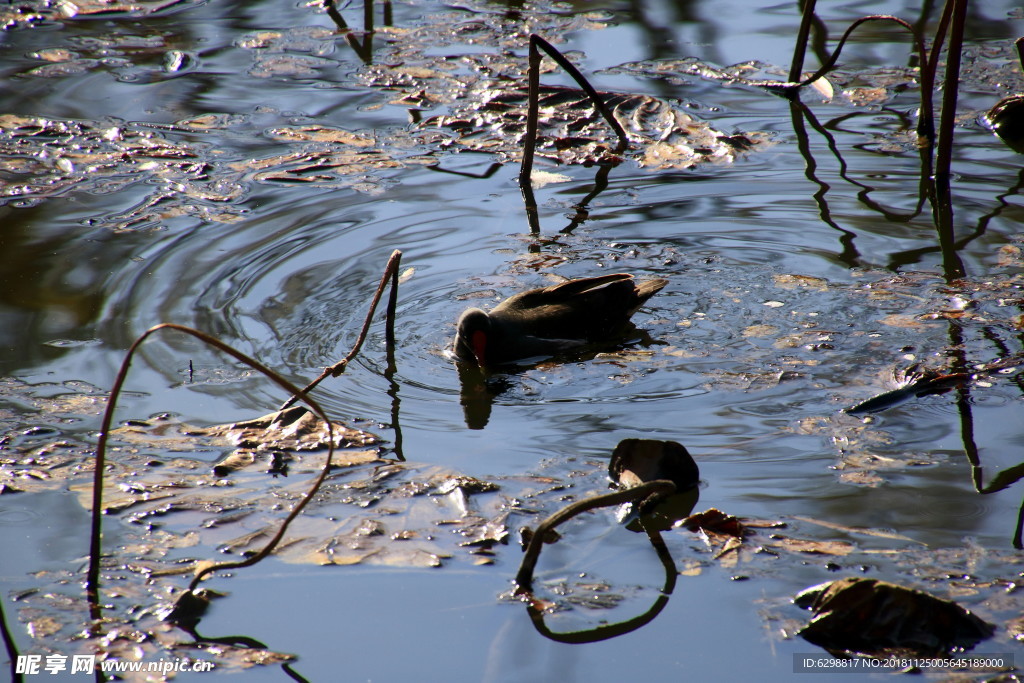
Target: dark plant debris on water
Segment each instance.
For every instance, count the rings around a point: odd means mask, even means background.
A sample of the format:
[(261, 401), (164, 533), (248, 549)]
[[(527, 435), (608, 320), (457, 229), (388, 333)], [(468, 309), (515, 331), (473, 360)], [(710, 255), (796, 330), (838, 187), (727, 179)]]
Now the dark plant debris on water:
[(904, 655), (920, 657), (942, 657), (961, 652), (992, 636), (996, 628), (954, 602), (936, 598), (927, 593), (878, 580), (856, 577), (844, 579), (813, 587), (801, 592), (795, 599), (796, 604), (812, 611), (815, 616), (800, 633), (803, 638), (830, 651), (848, 655), (854, 654), (881, 658)]

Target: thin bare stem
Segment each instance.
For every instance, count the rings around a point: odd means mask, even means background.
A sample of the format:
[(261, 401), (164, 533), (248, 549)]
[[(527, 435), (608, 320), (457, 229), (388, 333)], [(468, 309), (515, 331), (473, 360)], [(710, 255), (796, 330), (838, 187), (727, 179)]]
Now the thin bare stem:
[[(87, 597), (94, 617), (98, 617), (100, 564), (102, 549), (103, 474), (106, 466), (106, 448), (118, 397), (126, 380), (134, 354), (142, 343), (155, 333), (165, 329), (176, 330), (193, 336), (255, 369), (266, 376), (283, 389), (294, 394), (300, 392), (296, 386), (263, 364), (207, 334), (192, 328), (172, 323), (163, 323), (150, 328), (137, 338), (126, 354), (111, 390), (102, 421), (97, 445), (93, 487), (90, 544), (90, 558), (86, 584)], [(317, 403), (308, 397), (303, 397), (305, 401), (327, 424), (329, 441), (327, 459), (323, 470), (311, 489), (286, 519), (279, 531), (266, 547), (255, 556), (240, 563), (221, 563), (207, 567), (197, 574), (189, 588), (190, 592), (201, 578), (211, 572), (226, 568), (246, 566), (269, 554), (277, 544), (291, 521), (315, 494), (330, 468), (334, 449), (333, 427), (327, 415)]]
[(400, 264), (402, 251), (395, 249), (390, 256), (369, 308), (368, 312), (356, 342), (348, 354), (340, 361), (332, 366), (326, 368), (320, 375), (301, 390), (297, 392), (281, 406), (280, 411), (288, 408), (314, 388), (327, 377), (338, 377), (344, 372), (348, 365), (358, 354), (367, 336), (374, 313), (389, 279), (391, 279), (392, 291), (388, 306), (388, 321), (386, 331), (386, 338), (389, 349), (389, 357), (393, 357), (394, 337), (394, 319), (397, 296), (398, 271)]
[(799, 81), (802, 70), (808, 42), (810, 31), (814, 16), (816, 0), (803, 0), (802, 5), (802, 17), (796, 40), (793, 58), (789, 75), (789, 82), (795, 82)]
[(10, 666), (9, 665), (12, 683), (22, 683), (23, 679), (23, 675), (17, 671), (17, 661), (19, 657), (17, 646), (8, 627), (5, 616), (2, 603), (2, 598), (0, 598), (0, 634), (2, 637), (9, 660)]
[(670, 495), (678, 490), (675, 483), (669, 480), (653, 480), (637, 486), (580, 500), (567, 506), (556, 512), (538, 524), (528, 544), (519, 570), (515, 578), (519, 592), (531, 592), (533, 573), (546, 536), (559, 525), (584, 512), (598, 508), (612, 506), (637, 501), (647, 501), (654, 497)]
[(374, 19), (373, 14), (374, 4), (374, 0), (364, 0), (364, 32), (371, 35), (374, 31)]
[(629, 142), (628, 136), (621, 125), (608, 108), (599, 93), (594, 89), (581, 72), (547, 41), (533, 33), (530, 38), (528, 58), (528, 82), (527, 127), (524, 139), (523, 157), (518, 181), (520, 186), (527, 212), (527, 220), (533, 235), (540, 232), (538, 209), (532, 186), (531, 179), (539, 126), (539, 100), (541, 56), (539, 50), (543, 49), (552, 59), (568, 73), (587, 94), (597, 110), (617, 135), (619, 141), (615, 151), (620, 154), (628, 148)]
[[(949, 14), (949, 39), (943, 87), (942, 105), (936, 150), (933, 180), (935, 188), (934, 219), (943, 260), (944, 274), (948, 282), (964, 276), (965, 268), (956, 250), (953, 203), (950, 184), (952, 151), (954, 134), (963, 38), (968, 0), (947, 0), (946, 10)], [(938, 58), (933, 51), (933, 58)]]
[[(570, 62), (553, 46), (549, 42), (533, 33), (530, 43), (532, 49), (536, 46), (542, 49), (558, 64), (567, 72), (588, 95), (598, 111), (615, 132), (619, 139), (619, 143), (615, 151), (619, 153), (625, 152), (629, 144), (628, 136), (618, 121), (607, 107), (603, 99), (578, 69)], [(539, 60), (537, 70), (539, 75)]]
[(349, 28), (343, 17), (338, 10), (334, 1), (335, 0), (325, 0), (323, 5), (329, 17), (343, 30), (349, 30)]
[[(385, 328), (385, 341), (389, 367), (394, 367), (394, 355), (396, 343), (395, 332), (395, 326), (397, 306), (398, 286), (400, 277), (399, 268), (401, 252), (396, 250), (389, 259), (386, 271), (390, 270), (391, 279), (388, 304), (386, 309)], [(391, 258), (395, 259), (394, 267), (391, 267)]]
[(957, 105), (961, 55), (968, 0), (948, 0), (947, 6), (952, 6), (949, 41), (943, 87), (942, 105), (936, 155), (935, 178), (948, 178), (951, 168), (952, 147)]
[[(323, 5), (328, 15), (345, 35), (347, 41), (352, 49), (368, 65), (372, 60), (372, 41), (374, 33), (373, 20), (373, 0), (366, 0), (364, 7), (364, 26), (362, 42), (358, 39), (337, 8), (334, 0), (324, 0)], [(384, 25), (391, 25), (391, 12), (390, 1), (386, 0), (384, 10)]]
[(527, 221), (532, 234), (540, 233), (538, 208), (532, 186), (531, 179), (539, 125), (539, 77), (541, 57), (531, 37), (528, 56), (528, 89), (527, 112), (527, 127), (524, 139), (524, 147), (519, 178), (519, 183), (527, 213)]
[[(784, 93), (793, 92), (812, 83), (825, 75), (834, 68), (845, 44), (853, 32), (864, 23), (877, 21), (892, 22), (906, 29), (914, 38), (914, 46), (919, 58), (919, 62), (923, 65), (928, 63), (928, 55), (919, 32), (905, 20), (891, 15), (870, 15), (857, 19), (846, 29), (830, 58), (813, 74), (804, 80), (782, 83), (767, 81), (759, 81), (754, 84), (767, 89)], [(927, 69), (921, 67), (921, 112), (918, 125), (918, 134), (930, 142), (934, 137), (934, 122), (932, 108), (932, 99), (933, 83), (928, 77)]]
[(927, 63), (927, 69), (931, 76), (933, 85), (937, 74), (939, 61), (953, 12), (953, 4), (947, 0), (943, 8), (935, 33), (935, 37), (927, 61), (922, 66)]
[(921, 106), (919, 115), (918, 132), (919, 137), (927, 143), (928, 166), (931, 166), (932, 147), (935, 143), (934, 94), (938, 63), (951, 15), (951, 7), (948, 1), (939, 20), (930, 54), (926, 49), (920, 33), (915, 28), (915, 35), (919, 43), (919, 52), (918, 61), (920, 72)]
[(531, 621), (538, 632), (545, 637), (557, 642), (577, 644), (597, 642), (620, 636), (638, 629), (651, 622), (662, 611), (674, 589), (678, 574), (675, 563), (658, 531), (647, 527), (641, 518), (641, 523), (665, 570), (665, 583), (660, 594), (652, 605), (645, 613), (627, 620), (611, 624), (604, 624), (592, 629), (570, 632), (554, 632), (543, 622), (548, 610), (538, 608), (533, 602), (528, 603), (527, 608)]

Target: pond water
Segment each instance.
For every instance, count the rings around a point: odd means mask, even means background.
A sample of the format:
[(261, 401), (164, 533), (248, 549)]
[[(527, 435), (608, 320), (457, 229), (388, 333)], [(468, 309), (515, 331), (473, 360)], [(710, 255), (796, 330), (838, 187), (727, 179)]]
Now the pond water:
[[(1021, 486), (979, 496), (965, 450), (977, 446), (985, 485), (1024, 456), (1023, 384), (1012, 374), (972, 384), (969, 390), (923, 397), (867, 418), (839, 411), (888, 388), (883, 381), (898, 366), (985, 362), (1021, 352), (1024, 272), (1020, 158), (976, 121), (999, 98), (1024, 88), (1012, 41), (1024, 33), (1024, 16), (1010, 0), (972, 4), (960, 97), (952, 186), (957, 245), (965, 276), (951, 280), (928, 207), (917, 213), (921, 164), (907, 128), (919, 104), (905, 34), (869, 24), (845, 49), (832, 100), (812, 91), (802, 97), (821, 129), (794, 116), (790, 102), (757, 88), (689, 74), (693, 63), (722, 67), (757, 60), (757, 69), (784, 80), (800, 18), (795, 5), (722, 2), (441, 4), (426, 0), (390, 4), (390, 24), (365, 33), (359, 5), (338, 7), (354, 31), (341, 31), (322, 8), (304, 3), (63, 3), (63, 14), (39, 4), (40, 20), (16, 19), (2, 35), (0, 288), (5, 476), (23, 475), (61, 440), (72, 455), (33, 492), (0, 497), (4, 612), (19, 652), (78, 653), (82, 594), (69, 612), (31, 598), (54, 592), (75, 597), (88, 547), (88, 511), (79, 503), (106, 394), (133, 339), (155, 323), (175, 322), (208, 332), (302, 385), (351, 349), (389, 254), (402, 250), (394, 375), (388, 373), (383, 324), (375, 321), (359, 359), (315, 394), (332, 417), (381, 436), (385, 458), (405, 458), (411, 478), (440, 469), (495, 482), (500, 492), (470, 496), (481, 515), (509, 512), (510, 542), (474, 556), (437, 521), (461, 512), (439, 496), (384, 525), (433, 531), (446, 558), (435, 568), (402, 559), (340, 567), (271, 559), (207, 582), (230, 596), (216, 601), (198, 629), (207, 637), (241, 634), (296, 657), (292, 668), (309, 680), (620, 680), (640, 674), (695, 679), (789, 679), (795, 653), (823, 652), (793, 634), (808, 617), (789, 600), (805, 587), (849, 575), (885, 578), (954, 598), (1001, 628), (975, 652), (1021, 652), (1005, 624), (1021, 611), (1004, 590), (1024, 569), (1013, 543)], [(509, 591), (521, 558), (516, 531), (576, 498), (606, 490), (609, 454), (625, 438), (670, 439), (685, 445), (701, 467), (700, 509), (786, 523), (783, 537), (851, 543), (849, 554), (762, 552), (731, 567), (685, 529), (665, 533), (681, 575), (663, 611), (635, 632), (591, 644), (565, 644), (542, 636)], [(627, 157), (594, 196), (597, 168), (537, 162), (565, 180), (538, 188), (540, 234), (531, 233), (517, 183), (518, 163), (478, 151), (450, 138), (436, 144), (411, 120), (443, 114), (463, 81), (524, 62), (530, 32), (547, 36), (603, 91), (653, 95), (731, 135), (760, 133), (761, 144), (731, 161), (652, 170)], [(497, 374), (468, 410), (459, 374), (446, 352), (460, 311), (562, 279), (618, 271), (670, 281), (634, 318), (643, 333), (624, 349)], [(536, 579), (547, 598), (612, 594), (600, 607), (568, 602), (548, 620), (555, 631), (582, 630), (635, 617), (655, 602), (665, 576), (648, 543), (600, 511), (574, 521), (542, 556)], [(119, 421), (168, 413), (187, 424), (213, 425), (270, 413), (287, 397), (267, 379), (189, 338), (169, 333), (148, 341), (136, 358), (117, 412)], [(849, 22), (868, 13), (892, 13), (934, 31), (937, 15), (918, 17), (915, 3), (829, 3), (819, 11), (833, 44)], [(167, 598), (129, 568), (108, 616), (130, 625), (132, 607)], [(282, 681), (283, 669), (213, 652), (219, 670)], [(136, 530), (123, 514), (107, 516), (106, 547), (125, 549)], [(158, 638), (149, 659), (197, 654)], [(221, 556), (206, 542), (170, 553), (195, 560)], [(168, 515), (168, 530), (181, 534), (203, 518)], [(327, 499), (333, 516), (374, 513)], [(278, 486), (263, 473), (241, 479), (246, 486)], [(315, 468), (306, 465), (288, 479), (300, 487)], [(220, 452), (176, 453), (210, 463)], [(544, 84), (573, 85), (553, 69)]]

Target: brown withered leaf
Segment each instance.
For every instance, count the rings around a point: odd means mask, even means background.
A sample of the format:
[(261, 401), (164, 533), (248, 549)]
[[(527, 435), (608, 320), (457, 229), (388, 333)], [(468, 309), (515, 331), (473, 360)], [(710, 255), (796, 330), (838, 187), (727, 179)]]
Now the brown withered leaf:
[(885, 316), (878, 321), (882, 324), (893, 327), (913, 329), (922, 329), (927, 327), (928, 323), (922, 320), (920, 316), (893, 313)]
[(467, 539), (459, 546), (486, 549), (492, 548), (495, 544), (507, 544), (508, 540), (509, 530), (507, 525), (509, 512), (505, 511), (492, 518), (476, 517), (465, 519), (458, 529), (458, 533)]
[(375, 140), (370, 137), (350, 132), (340, 128), (324, 126), (304, 125), (306, 126), (283, 127), (275, 128), (267, 131), (267, 135), (287, 142), (327, 142), (359, 148), (373, 147)]
[[(373, 564), (396, 566), (436, 567), (452, 556), (451, 542), (444, 540), (449, 531), (466, 541), (457, 544), (472, 551), (505, 541), (507, 511), (501, 510), (503, 501), (494, 496), (482, 495), (497, 490), (495, 485), (439, 468), (403, 463), (389, 465), (364, 479), (326, 485), (323, 497), (308, 514), (295, 520), (283, 547), (276, 550), (275, 555), (285, 562), (330, 565)], [(466, 489), (471, 487), (476, 503), (487, 515), (466, 515)], [(359, 501), (373, 500), (372, 511), (360, 506)], [(384, 479), (377, 475), (385, 471), (389, 474)]]
[(1011, 619), (1006, 626), (1007, 634), (1014, 640), (1019, 642), (1024, 641), (1024, 617), (1018, 617), (1020, 618)]
[(36, 8), (29, 7), (22, 3), (6, 3), (0, 7), (0, 29), (5, 31), (17, 28), (22, 28), (40, 24), (53, 14), (52, 10), (48, 12), (41, 2)]
[(229, 454), (214, 465), (212, 469), (213, 473), (219, 477), (225, 477), (236, 471), (243, 469), (252, 465), (256, 459), (256, 451), (248, 449), (237, 449)]
[[(206, 428), (196, 427), (162, 416), (147, 420), (134, 420), (111, 432), (113, 444), (128, 444), (111, 453), (110, 464), (115, 473), (104, 478), (103, 506), (106, 513), (132, 511), (128, 521), (147, 525), (152, 519), (180, 512), (194, 512), (221, 516), (262, 505), (269, 509), (280, 507), (278, 496), (299, 498), (309, 483), (303, 479), (283, 487), (267, 490), (262, 473), (246, 473), (244, 480), (247, 486), (239, 486), (222, 478), (244, 472), (247, 466), (257, 462), (271, 462), (283, 452), (306, 452), (300, 462), (303, 471), (315, 471), (322, 468), (329, 439), (326, 425), (304, 407), (297, 406), (252, 420)], [(374, 435), (334, 423), (335, 451), (332, 461), (334, 469), (370, 464), (380, 459), (378, 451), (370, 447), (378, 441)], [(140, 455), (136, 446), (151, 452), (155, 449), (169, 453), (225, 450), (235, 447), (232, 453), (209, 469), (209, 464), (194, 458), (173, 457), (163, 460)], [(71, 486), (85, 509), (92, 505), (92, 485), (90, 481)], [(285, 473), (285, 469), (271, 465), (270, 474)]]
[(706, 511), (694, 514), (684, 520), (682, 525), (691, 531), (702, 534), (709, 544), (716, 545), (724, 543), (728, 540), (733, 538), (741, 540), (750, 533), (739, 519), (715, 508), (711, 508)]
[[(326, 449), (330, 441), (326, 424), (304, 406), (294, 406), (290, 408), (246, 421), (195, 430), (194, 434), (224, 437), (231, 443), (241, 448), (264, 450), (305, 451)], [(377, 438), (371, 434), (333, 422), (334, 448), (348, 448), (354, 446), (367, 446), (377, 443)]]
[(840, 556), (848, 555), (857, 548), (851, 543), (842, 541), (822, 541), (781, 537), (775, 537), (768, 543), (773, 546), (791, 552)]
[(711, 508), (703, 512), (692, 515), (682, 521), (682, 526), (693, 532), (698, 533), (709, 547), (715, 551), (714, 559), (718, 560), (724, 567), (733, 567), (739, 562), (741, 549), (745, 550), (744, 539), (755, 532), (745, 527), (739, 518), (728, 515), (717, 509)]
[(889, 99), (890, 95), (885, 88), (874, 88), (860, 87), (858, 88), (848, 88), (844, 93), (848, 101), (855, 106), (876, 105), (880, 105)]
[[(715, 553), (714, 558), (726, 567), (735, 566), (737, 562), (747, 560), (761, 548), (772, 554), (776, 551), (795, 553), (834, 556), (845, 556), (857, 551), (857, 545), (846, 541), (830, 540), (800, 539), (773, 533), (766, 537), (758, 531), (764, 529), (778, 530), (787, 527), (784, 521), (742, 519), (731, 516), (713, 508), (689, 517), (683, 521), (682, 526), (701, 535)], [(898, 539), (905, 538), (896, 534), (863, 530), (865, 534)], [(843, 527), (821, 522), (822, 526), (847, 530)]]
[(459, 492), (463, 495), (491, 492), (499, 489), (498, 485), (491, 482), (482, 480), (466, 475), (454, 475), (443, 478), (441, 482), (435, 486), (435, 493), (438, 495), (447, 495), (452, 493)]
[(848, 470), (840, 473), (839, 480), (844, 483), (863, 486), (872, 488), (876, 488), (884, 483), (884, 479), (874, 471), (868, 470)]
[[(616, 93), (600, 93), (605, 105), (628, 135), (632, 146), (625, 154), (632, 156), (640, 166), (656, 169), (683, 169), (702, 163), (729, 163), (743, 154), (768, 144), (768, 138), (762, 134), (726, 135), (677, 108), (673, 103), (648, 95)], [(525, 79), (485, 82), (485, 87), (450, 105), (451, 113), (423, 120), (421, 127), (446, 129), (455, 133), (459, 145), (478, 151), (497, 153), (509, 160), (519, 159), (522, 151), (522, 138), (525, 133), (527, 91)], [(615, 151), (618, 139), (584, 91), (573, 88), (541, 85), (539, 107), (541, 120), (536, 154), (564, 164), (617, 164), (623, 159)]]
[(799, 274), (778, 274), (773, 276), (774, 283), (778, 288), (786, 289), (809, 288), (818, 291), (827, 291), (830, 287), (829, 281), (823, 278)]
[(684, 447), (677, 442), (645, 439), (627, 439), (620, 441), (613, 452), (609, 465), (609, 477), (622, 487), (633, 487), (643, 483), (661, 479), (674, 481), (678, 492), (695, 486), (699, 483), (699, 470), (697, 464)]
[(39, 639), (43, 639), (53, 635), (58, 632), (63, 628), (63, 624), (56, 618), (49, 616), (42, 616), (29, 621), (26, 627), (26, 631), (32, 638)]
[[(0, 185), (0, 201), (10, 198), (33, 201), (65, 195), (73, 191), (109, 195), (132, 186), (158, 178), (163, 182), (135, 205), (123, 211), (113, 211), (102, 221), (116, 231), (127, 231), (150, 227), (171, 216), (188, 215), (210, 219), (240, 215), (243, 210), (231, 204), (246, 193), (234, 174), (214, 173), (215, 164), (206, 148), (187, 142), (176, 142), (143, 125), (0, 115), (0, 167), (10, 174)], [(168, 184), (175, 188), (171, 193), (166, 190)]]
[(853, 527), (823, 520), (802, 516), (794, 516), (791, 518), (804, 522), (809, 523), (844, 532), (911, 543), (916, 543), (924, 546), (925, 544), (908, 536), (891, 531), (861, 527)]
[(814, 612), (814, 618), (798, 633), (805, 639), (836, 654), (853, 654), (880, 657), (891, 655), (930, 657), (943, 656), (970, 648), (993, 635), (996, 628), (954, 602), (938, 598), (922, 591), (883, 581), (858, 577), (851, 577), (812, 587), (800, 593), (793, 601), (798, 605)]
[[(274, 465), (274, 460), (287, 462), (286, 452), (326, 451), (329, 442), (327, 426), (304, 406), (295, 406), (286, 410), (231, 424), (208, 427), (199, 427), (180, 422), (168, 416), (158, 416), (149, 420), (131, 420), (110, 433), (118, 442), (148, 448), (156, 448), (173, 452), (214, 452), (234, 448), (213, 466), (213, 473), (220, 478), (258, 464), (271, 473), (283, 473), (281, 463)], [(379, 441), (375, 435), (332, 422), (336, 450), (331, 462), (333, 469), (371, 463), (380, 458), (373, 446)], [(194, 470), (194, 461), (183, 460), (179, 465)]]
[(257, 666), (266, 666), (288, 662), (296, 658), (294, 654), (283, 653), (261, 648), (247, 647), (234, 647), (227, 645), (214, 644), (207, 647), (206, 651), (217, 656), (218, 669), (223, 661), (224, 667), (233, 667), (244, 670)]
[(61, 13), (66, 17), (108, 15), (123, 15), (140, 16), (152, 14), (180, 4), (196, 4), (196, 0), (136, 0), (132, 1), (120, 0), (62, 0), (58, 4)]

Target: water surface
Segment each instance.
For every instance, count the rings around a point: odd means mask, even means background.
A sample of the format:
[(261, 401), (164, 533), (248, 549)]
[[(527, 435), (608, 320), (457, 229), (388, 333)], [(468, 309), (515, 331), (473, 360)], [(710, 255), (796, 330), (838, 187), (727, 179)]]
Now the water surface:
[[(974, 363), (1020, 351), (1022, 245), (1019, 158), (974, 120), (1022, 82), (1010, 45), (1024, 23), (1013, 2), (973, 6), (952, 184), (964, 282), (948, 283), (929, 210), (914, 216), (921, 163), (904, 130), (918, 103), (914, 85), (867, 106), (804, 96), (835, 142), (810, 129), (804, 154), (789, 102), (756, 89), (685, 75), (675, 62), (688, 57), (721, 67), (756, 59), (784, 77), (799, 19), (795, 7), (703, 2), (633, 6), (609, 2), (520, 7), (394, 3), (391, 28), (345, 34), (318, 8), (254, 2), (189, 4), (150, 16), (56, 19), (4, 32), (2, 114), (74, 121), (98, 131), (132, 130), (188, 151), (196, 165), (135, 167), (100, 178), (78, 170), (73, 185), (6, 196), (0, 240), (5, 391), (6, 466), (54, 439), (94, 442), (99, 408), (54, 418), (33, 402), (56, 396), (104, 396), (132, 339), (155, 323), (171, 321), (208, 331), (300, 384), (342, 357), (353, 344), (384, 263), (395, 248), (411, 273), (400, 289), (395, 374), (389, 378), (381, 323), (345, 376), (324, 382), (317, 396), (333, 417), (376, 433), (409, 461), (495, 481), (510, 500), (561, 483), (575, 496), (604, 491), (606, 462), (617, 441), (638, 436), (684, 443), (702, 468), (699, 510), (714, 507), (736, 516), (787, 520), (791, 536), (859, 543), (852, 556), (763, 557), (736, 568), (719, 566), (694, 535), (678, 530), (665, 537), (683, 575), (662, 614), (634, 634), (577, 647), (543, 639), (508, 592), (521, 556), (515, 539), (484, 566), (447, 538), (455, 554), (439, 568), (320, 567), (269, 561), (210, 583), (229, 593), (201, 623), (205, 635), (243, 634), (298, 657), (294, 668), (309, 679), (384, 680), (622, 680), (643, 669), (660, 677), (787, 679), (794, 654), (816, 649), (791, 635), (805, 617), (788, 599), (809, 585), (852, 574), (923, 583), (954, 565), (987, 581), (1020, 572), (1011, 544), (1020, 488), (979, 496), (964, 451), (964, 411), (954, 394), (925, 397), (864, 421), (837, 411), (884, 390), (882, 378), (895, 366), (921, 361), (942, 367), (952, 346)], [(607, 187), (589, 201), (587, 218), (568, 231), (578, 205), (594, 188), (596, 168), (544, 166), (570, 179), (538, 190), (542, 234), (530, 234), (512, 162), (488, 175), (492, 156), (420, 144), (400, 98), (419, 86), (407, 72), (385, 88), (379, 73), (443, 56), (526, 55), (522, 35), (546, 31), (600, 89), (666, 97), (727, 134), (762, 130), (772, 143), (732, 162), (653, 172), (628, 161), (610, 172)], [(529, 368), (497, 378), (486, 419), (466, 420), (456, 368), (446, 354), (459, 312), (553, 280), (622, 270), (671, 281), (635, 318), (648, 336), (618, 353)], [(119, 419), (167, 413), (192, 424), (216, 424), (271, 412), (287, 397), (257, 374), (185, 337), (169, 335), (148, 342), (133, 365)], [(19, 549), (4, 560), (5, 610), (22, 652), (75, 652), (74, 643), (28, 636), (15, 594), (42, 585), (35, 572), (80, 572), (88, 519), (68, 487), (0, 500), (5, 545)], [(656, 557), (644, 539), (616, 525), (609, 511), (578, 520), (543, 558), (538, 581), (601, 580), (626, 597), (612, 610), (575, 609), (552, 618), (567, 631), (633, 617), (655, 601), (662, 579)], [(1020, 462), (1022, 397), (1018, 381), (975, 387), (967, 399), (987, 478)], [(306, 173), (300, 181), (259, 175), (260, 161), (335, 149), (344, 143), (288, 141), (280, 131), (315, 125), (346, 131), (395, 164)], [(907, 42), (893, 29), (866, 31), (844, 52), (845, 87), (885, 87), (880, 69), (908, 67)], [(916, 18), (914, 7), (874, 1), (821, 8), (833, 39), (850, 21), (870, 11)], [(532, 525), (561, 502), (550, 492), (510, 516), (509, 527)], [(953, 558), (939, 568), (869, 550), (939, 549)], [(903, 545), (831, 529), (803, 519), (900, 533), (912, 540)], [(32, 179), (10, 147), (1, 178), (7, 188)], [(1003, 614), (984, 592), (963, 602), (997, 624)], [(971, 297), (977, 316), (956, 323), (935, 314)], [(1003, 630), (979, 652), (1017, 650)], [(279, 667), (247, 669), (246, 676), (280, 681)], [(120, 518), (107, 519), (107, 544), (118, 545)], [(363, 20), (357, 7), (341, 9), (354, 27)], [(31, 162), (60, 170), (56, 155)], [(358, 54), (349, 40), (373, 40)], [(438, 501), (438, 517), (456, 513)], [(554, 72), (544, 82), (569, 84)]]

